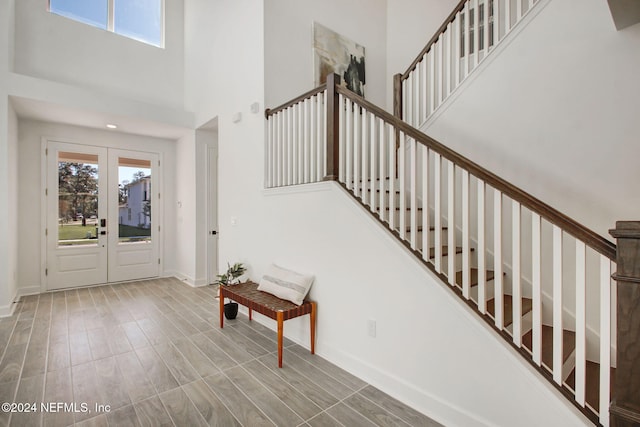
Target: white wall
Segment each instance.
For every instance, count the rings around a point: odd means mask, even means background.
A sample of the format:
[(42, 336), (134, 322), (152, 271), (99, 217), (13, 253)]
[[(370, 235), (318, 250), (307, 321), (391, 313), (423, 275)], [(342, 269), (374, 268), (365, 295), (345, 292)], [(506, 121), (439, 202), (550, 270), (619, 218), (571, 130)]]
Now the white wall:
[(15, 167), (10, 163), (15, 156), (16, 141), (15, 136), (15, 113), (9, 104), (7, 82), (8, 73), (11, 67), (12, 53), (10, 46), (12, 38), (14, 0), (0, 2), (0, 317), (11, 313), (12, 305), (15, 295), (16, 280), (15, 275), (15, 233), (12, 229), (10, 221), (16, 217), (16, 206), (12, 205), (15, 195)]
[(8, 127), (7, 140), (8, 145), (7, 154), (8, 198), (8, 222), (9, 226), (8, 233), (8, 268), (7, 272), (8, 290), (8, 294), (12, 301), (16, 298), (18, 283), (17, 269), (18, 265), (18, 252), (19, 236), (17, 227), (10, 225), (17, 223), (19, 215), (18, 206), (18, 119), (14, 110), (10, 102), (8, 103), (8, 118), (7, 123)]
[(386, 0), (327, 0), (320, 2), (312, 0), (265, 0), (264, 34), (265, 42), (265, 99), (268, 107), (275, 107), (315, 87), (313, 77), (313, 22), (315, 21), (365, 47), (365, 59), (366, 75), (365, 98), (384, 107), (386, 99), (386, 56), (387, 52), (386, 25)]
[(21, 293), (37, 292), (40, 288), (40, 269), (33, 267), (45, 265), (40, 255), (41, 240), (40, 227), (41, 219), (45, 212), (41, 202), (40, 191), (42, 186), (41, 153), (41, 143), (43, 136), (63, 142), (79, 143), (107, 147), (160, 153), (162, 165), (161, 169), (163, 186), (161, 198), (165, 225), (162, 229), (162, 243), (160, 253), (165, 271), (175, 271), (175, 253), (176, 243), (174, 227), (175, 219), (175, 194), (176, 171), (175, 167), (176, 147), (173, 141), (73, 126), (27, 120), (20, 120), (19, 125), (18, 150), (18, 159), (16, 163), (18, 168), (18, 212), (17, 229), (20, 237), (18, 252), (18, 280)]
[(54, 81), (92, 88), (140, 100), (171, 106), (184, 106), (184, 77), (183, 0), (166, 0), (165, 7), (165, 49), (158, 48), (47, 12), (47, 3), (40, 0), (21, 0), (16, 3), (15, 72)]
[(194, 165), (196, 160), (195, 139), (195, 132), (191, 132), (176, 142), (176, 195), (175, 204), (177, 210), (175, 228), (177, 238), (175, 247), (176, 261), (176, 268), (175, 275), (192, 286), (197, 282), (196, 263), (196, 207), (196, 171)]
[(637, 219), (640, 205), (635, 185), (640, 179), (640, 172), (635, 161), (640, 155), (637, 137), (640, 132), (640, 82), (636, 75), (640, 65), (640, 24), (621, 31), (615, 31), (606, 2), (595, 0), (542, 1), (540, 14), (498, 55), (490, 59), (488, 66), (480, 68), (427, 127), (427, 133), (609, 239), (608, 230), (620, 219)]
[(386, 81), (387, 93), (387, 106), (389, 111), (393, 111), (393, 75), (400, 73), (404, 73), (413, 61), (426, 45), (447, 17), (459, 2), (458, 0), (388, 0), (387, 5), (387, 77)]
[(185, 70), (186, 80), (185, 84), (187, 109), (196, 112), (196, 129), (220, 114), (240, 112), (244, 115), (249, 114), (250, 103), (259, 102), (263, 107), (263, 79), (262, 74), (264, 53), (262, 47), (262, 20), (263, 2), (259, 0), (240, 0), (231, 2), (218, 0), (195, 0), (185, 3)]

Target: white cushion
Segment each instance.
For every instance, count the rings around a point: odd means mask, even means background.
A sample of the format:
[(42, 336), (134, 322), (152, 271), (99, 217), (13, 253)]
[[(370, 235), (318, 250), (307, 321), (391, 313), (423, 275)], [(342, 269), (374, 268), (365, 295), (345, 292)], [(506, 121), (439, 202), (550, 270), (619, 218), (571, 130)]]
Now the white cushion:
[(266, 271), (259, 282), (258, 290), (269, 293), (279, 298), (290, 301), (297, 305), (302, 304), (313, 282), (314, 277), (310, 275), (305, 275), (289, 270), (277, 266), (272, 264)]

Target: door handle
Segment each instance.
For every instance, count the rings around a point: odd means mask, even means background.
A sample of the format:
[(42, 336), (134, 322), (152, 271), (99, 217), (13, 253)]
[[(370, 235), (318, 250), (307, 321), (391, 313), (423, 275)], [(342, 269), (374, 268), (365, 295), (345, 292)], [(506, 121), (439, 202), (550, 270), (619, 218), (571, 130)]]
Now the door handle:
[(214, 230), (209, 233), (212, 235), (217, 235), (217, 231), (215, 230)]
[(106, 219), (100, 219), (100, 226), (102, 227), (106, 227)]
[(100, 232), (101, 235), (106, 235), (107, 233), (107, 231), (105, 230), (103, 230), (101, 231)]

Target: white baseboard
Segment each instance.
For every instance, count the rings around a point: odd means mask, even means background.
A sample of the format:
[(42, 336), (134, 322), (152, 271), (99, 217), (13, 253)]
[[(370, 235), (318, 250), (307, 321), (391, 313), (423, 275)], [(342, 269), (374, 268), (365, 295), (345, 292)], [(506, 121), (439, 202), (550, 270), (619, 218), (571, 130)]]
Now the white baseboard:
[(38, 285), (34, 286), (24, 287), (18, 289), (17, 292), (17, 301), (19, 301), (22, 297), (32, 295), (37, 295), (41, 293), (42, 293), (41, 287)]

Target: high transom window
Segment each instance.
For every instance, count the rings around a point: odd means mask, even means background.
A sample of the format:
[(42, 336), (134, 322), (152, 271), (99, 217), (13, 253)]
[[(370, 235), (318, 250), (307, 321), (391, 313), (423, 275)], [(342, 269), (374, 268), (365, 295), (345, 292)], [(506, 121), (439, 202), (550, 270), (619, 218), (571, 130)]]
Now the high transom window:
[(163, 47), (164, 41), (164, 0), (49, 0), (49, 11), (56, 14), (112, 32), (159, 47)]

